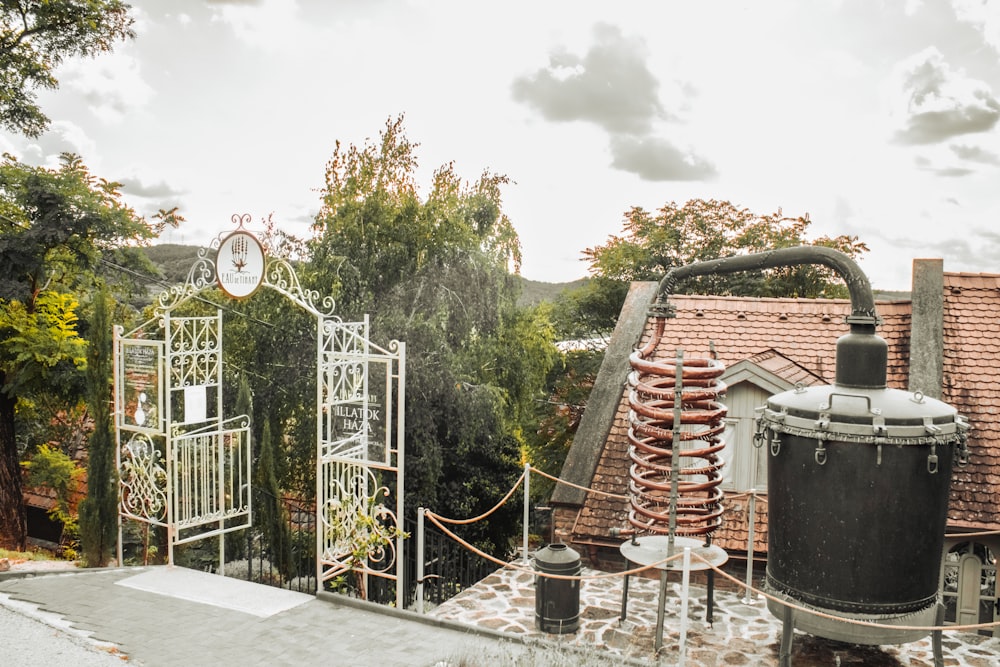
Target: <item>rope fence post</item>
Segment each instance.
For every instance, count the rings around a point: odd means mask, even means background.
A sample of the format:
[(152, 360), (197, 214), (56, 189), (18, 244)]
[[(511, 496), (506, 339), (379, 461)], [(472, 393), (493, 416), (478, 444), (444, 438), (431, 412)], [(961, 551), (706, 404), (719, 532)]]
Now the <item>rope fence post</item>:
[(748, 517), (749, 521), (748, 534), (747, 559), (746, 576), (746, 584), (745, 595), (742, 601), (744, 604), (751, 605), (755, 603), (752, 593), (753, 560), (754, 548), (755, 524), (756, 500), (756, 488), (750, 490), (748, 506)]
[(424, 589), (423, 591), (425, 572), (425, 533), (424, 528), (425, 508), (418, 506), (417, 513), (417, 526), (416, 530), (417, 534), (416, 555), (416, 611), (419, 615), (424, 613)]
[(524, 483), (523, 514), (523, 560), (526, 565), (529, 563), (529, 526), (530, 504), (530, 470), (531, 468), (529, 463), (525, 463), (523, 478)]

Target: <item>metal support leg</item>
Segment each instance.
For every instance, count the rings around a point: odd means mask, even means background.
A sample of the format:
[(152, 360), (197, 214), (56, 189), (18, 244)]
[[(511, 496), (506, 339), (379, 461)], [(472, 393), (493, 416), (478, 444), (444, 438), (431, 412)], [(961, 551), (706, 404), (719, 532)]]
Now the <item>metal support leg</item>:
[[(623, 585), (623, 589), (621, 606), (620, 617), (620, 622), (624, 622), (627, 617), (627, 604), (629, 589), (629, 575), (625, 575)], [(626, 564), (626, 569), (628, 569), (628, 564)]]
[(713, 623), (714, 619), (714, 595), (715, 571), (711, 569), (707, 569), (707, 599), (706, 622), (710, 627)]
[(658, 601), (656, 630), (654, 650), (658, 653), (663, 645), (663, 636), (668, 576), (667, 570), (660, 570), (660, 588)]
[[(932, 631), (932, 646), (934, 667), (944, 667), (942, 639), (942, 632), (940, 629)], [(940, 627), (943, 625), (945, 616), (945, 606), (940, 602), (937, 607), (935, 626)]]
[(791, 667), (791, 656), (794, 630), (793, 611), (790, 607), (784, 605), (782, 617), (782, 633), (779, 656), (779, 667)]

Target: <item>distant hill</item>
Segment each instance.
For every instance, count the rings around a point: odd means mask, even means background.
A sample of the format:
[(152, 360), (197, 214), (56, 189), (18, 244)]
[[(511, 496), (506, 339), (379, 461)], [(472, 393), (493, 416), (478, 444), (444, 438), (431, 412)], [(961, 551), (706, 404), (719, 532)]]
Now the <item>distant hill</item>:
[[(176, 244), (160, 244), (144, 248), (147, 257), (160, 271), (166, 281), (172, 284), (181, 283), (186, 279), (189, 270), (197, 257), (200, 246)], [(551, 283), (522, 279), (522, 292), (518, 302), (522, 305), (534, 305), (546, 301), (554, 301), (563, 290), (581, 285), (587, 280), (585, 279), (567, 283)]]
[(165, 281), (171, 284), (183, 283), (191, 267), (197, 258), (200, 246), (173, 244), (160, 244), (147, 247), (143, 249), (148, 258), (161, 272)]
[[(168, 283), (180, 283), (184, 281), (191, 266), (197, 257), (199, 246), (175, 244), (161, 244), (148, 247), (144, 249), (148, 258), (161, 272)], [(521, 278), (522, 290), (518, 303), (523, 306), (532, 306), (546, 301), (554, 302), (564, 290), (580, 287), (587, 282), (587, 278), (565, 283), (550, 283)], [(878, 301), (910, 300), (910, 291), (891, 291), (874, 289), (874, 297)]]
[(522, 306), (529, 306), (536, 305), (545, 301), (554, 302), (563, 291), (579, 287), (586, 283), (588, 279), (584, 278), (571, 282), (561, 283), (549, 283), (530, 280), (522, 277), (521, 280), (522, 291), (517, 303)]

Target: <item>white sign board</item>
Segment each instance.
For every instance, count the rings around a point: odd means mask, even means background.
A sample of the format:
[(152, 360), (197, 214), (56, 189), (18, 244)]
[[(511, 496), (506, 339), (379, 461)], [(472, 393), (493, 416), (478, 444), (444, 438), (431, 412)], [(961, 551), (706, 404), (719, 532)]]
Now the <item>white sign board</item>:
[(253, 294), (263, 282), (265, 267), (265, 255), (263, 247), (254, 234), (244, 230), (237, 230), (222, 240), (216, 256), (216, 268), (218, 285), (228, 296), (238, 299), (246, 298)]

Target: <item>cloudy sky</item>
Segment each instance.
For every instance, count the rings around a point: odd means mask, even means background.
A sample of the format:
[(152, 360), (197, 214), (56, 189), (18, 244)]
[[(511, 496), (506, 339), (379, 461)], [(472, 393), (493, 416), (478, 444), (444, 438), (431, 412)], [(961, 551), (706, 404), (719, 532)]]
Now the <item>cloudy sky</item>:
[(68, 63), (59, 70), (60, 89), (40, 96), (53, 126), (39, 141), (0, 133), (0, 147), (36, 164), (53, 163), (61, 150), (78, 152), (97, 175), (122, 182), (128, 202), (145, 215), (177, 205), (189, 222), (163, 240), (197, 244), (230, 229), (234, 212), (273, 217), (283, 229), (303, 234), (318, 209), (318, 190), (336, 141), (361, 145), (402, 113), (408, 138), (419, 143), (420, 181), (426, 193), (433, 170), (449, 161), (470, 181), (486, 170), (511, 177), (503, 202), (524, 244), (524, 277), (561, 283), (587, 274), (580, 252), (620, 232), (625, 210), (699, 198), (727, 200), (760, 213), (810, 214), (810, 236), (855, 234), (872, 248), (862, 265), (877, 288), (908, 290), (913, 257), (944, 257), (946, 270), (1000, 273), (1000, 0), (569, 1), (361, 0), (133, 0), (138, 38), (97, 59)]

